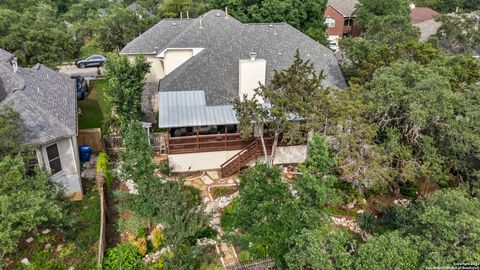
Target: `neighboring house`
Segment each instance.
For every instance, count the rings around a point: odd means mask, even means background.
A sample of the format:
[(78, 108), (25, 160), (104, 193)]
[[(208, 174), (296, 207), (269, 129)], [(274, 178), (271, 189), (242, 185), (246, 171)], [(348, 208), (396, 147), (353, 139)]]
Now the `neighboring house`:
[(359, 27), (355, 23), (355, 19), (356, 17), (354, 13), (355, 9), (355, 6), (358, 2), (358, 0), (328, 0), (324, 15), (326, 27), (326, 31), (330, 43), (330, 47), (335, 50), (338, 48), (338, 40), (343, 37), (354, 36), (358, 36), (359, 32)]
[(435, 17), (439, 15), (439, 13), (427, 7), (416, 7), (415, 4), (410, 4), (410, 16), (412, 24), (416, 24), (434, 19)]
[[(232, 101), (246, 94), (251, 95), (259, 83), (266, 84), (271, 78), (274, 70), (286, 70), (293, 62), (295, 53), (298, 48), (302, 58), (309, 59), (316, 69), (325, 73), (325, 79), (323, 85), (344, 88), (346, 84), (332, 51), (285, 23), (243, 24), (219, 10), (213, 10), (196, 19), (165, 19), (129, 43), (120, 52), (133, 58), (137, 53), (143, 55), (153, 64), (147, 80), (159, 82), (159, 116), (158, 127), (168, 130), (168, 146), (169, 162), (174, 171), (195, 171), (211, 169), (221, 169), (222, 177), (230, 175), (259, 155), (257, 140), (246, 141), (242, 140), (237, 128), (238, 121), (232, 107)], [(302, 162), (306, 156), (306, 145), (291, 146), (281, 145), (276, 156), (275, 164)]]
[(23, 128), (22, 143), (35, 146), (36, 157), (31, 164), (37, 164), (49, 171), (54, 181), (63, 185), (67, 196), (79, 201), (83, 196), (80, 175), (80, 165), (76, 138), (77, 134), (77, 111), (75, 81), (66, 75), (61, 74), (42, 65), (38, 64), (30, 68), (17, 67), (15, 55), (0, 49), (0, 106), (11, 105), (21, 116)]

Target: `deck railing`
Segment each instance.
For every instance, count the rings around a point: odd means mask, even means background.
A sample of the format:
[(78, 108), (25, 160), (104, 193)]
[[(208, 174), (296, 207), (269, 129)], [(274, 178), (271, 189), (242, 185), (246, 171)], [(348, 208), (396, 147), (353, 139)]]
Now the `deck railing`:
[(222, 151), (233, 150), (240, 150), (245, 148), (251, 141), (246, 141), (242, 139), (240, 133), (227, 133), (225, 134), (199, 135), (195, 136), (170, 137), (168, 141), (168, 153), (171, 154), (195, 153), (202, 152)]

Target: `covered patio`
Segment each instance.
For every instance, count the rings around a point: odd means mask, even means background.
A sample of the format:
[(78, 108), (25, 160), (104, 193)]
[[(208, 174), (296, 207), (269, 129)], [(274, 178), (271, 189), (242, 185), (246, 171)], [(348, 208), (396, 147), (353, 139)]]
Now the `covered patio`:
[(241, 136), (237, 129), (237, 125), (238, 121), (233, 110), (232, 105), (210, 106), (206, 105), (204, 91), (168, 91), (159, 93), (159, 128), (164, 128), (168, 130), (167, 150), (167, 154), (180, 154), (206, 152), (238, 150), (244, 149), (249, 143), (249, 141), (242, 140)]

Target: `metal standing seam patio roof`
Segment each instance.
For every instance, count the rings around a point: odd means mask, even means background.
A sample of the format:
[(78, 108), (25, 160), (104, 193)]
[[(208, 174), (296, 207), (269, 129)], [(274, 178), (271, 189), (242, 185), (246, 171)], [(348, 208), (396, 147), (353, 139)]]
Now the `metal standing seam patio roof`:
[(159, 119), (158, 128), (164, 128), (187, 127), (197, 126), (220, 125), (230, 125), (237, 124), (238, 122), (232, 105), (208, 106), (206, 104), (205, 95), (204, 91), (195, 90), (193, 91), (173, 91), (159, 92)]

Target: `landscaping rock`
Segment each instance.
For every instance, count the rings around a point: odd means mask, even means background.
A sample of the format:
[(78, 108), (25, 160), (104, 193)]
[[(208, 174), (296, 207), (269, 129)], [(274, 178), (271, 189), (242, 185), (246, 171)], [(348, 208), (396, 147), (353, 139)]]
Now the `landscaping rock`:
[(145, 264), (152, 264), (158, 261), (162, 254), (169, 251), (169, 248), (164, 247), (159, 251), (157, 251), (153, 253), (146, 254), (143, 260)]
[(52, 245), (49, 243), (48, 243), (45, 245), (45, 249), (47, 249), (51, 248)]
[(31, 243), (34, 239), (35, 238), (31, 237), (27, 239), (26, 240), (27, 243)]
[(46, 229), (42, 231), (42, 234), (46, 235), (46, 234), (50, 233), (50, 230), (48, 229)]
[(70, 270), (74, 270), (76, 268), (73, 266), (71, 266), (67, 269)]
[(201, 246), (210, 245), (215, 245), (218, 243), (215, 240), (207, 238), (200, 238), (202, 239), (197, 239), (197, 245)]
[(128, 179), (125, 183), (128, 189), (130, 194), (138, 195), (139, 194), (138, 192), (136, 183), (132, 180)]
[(28, 258), (23, 258), (21, 261), (21, 263), (25, 265), (29, 265), (30, 263)]
[(233, 184), (236, 182), (232, 179), (228, 179), (227, 183), (229, 184)]
[(363, 214), (365, 211), (361, 209), (362, 210), (359, 210), (358, 209), (357, 214)]
[(354, 202), (347, 204), (347, 208), (349, 209), (353, 209), (355, 207), (356, 201), (352, 201)]
[(202, 176), (201, 179), (205, 185), (210, 185), (214, 183), (214, 182), (209, 176), (205, 175), (206, 176)]
[(63, 248), (63, 244), (58, 244), (56, 250), (58, 252)]

